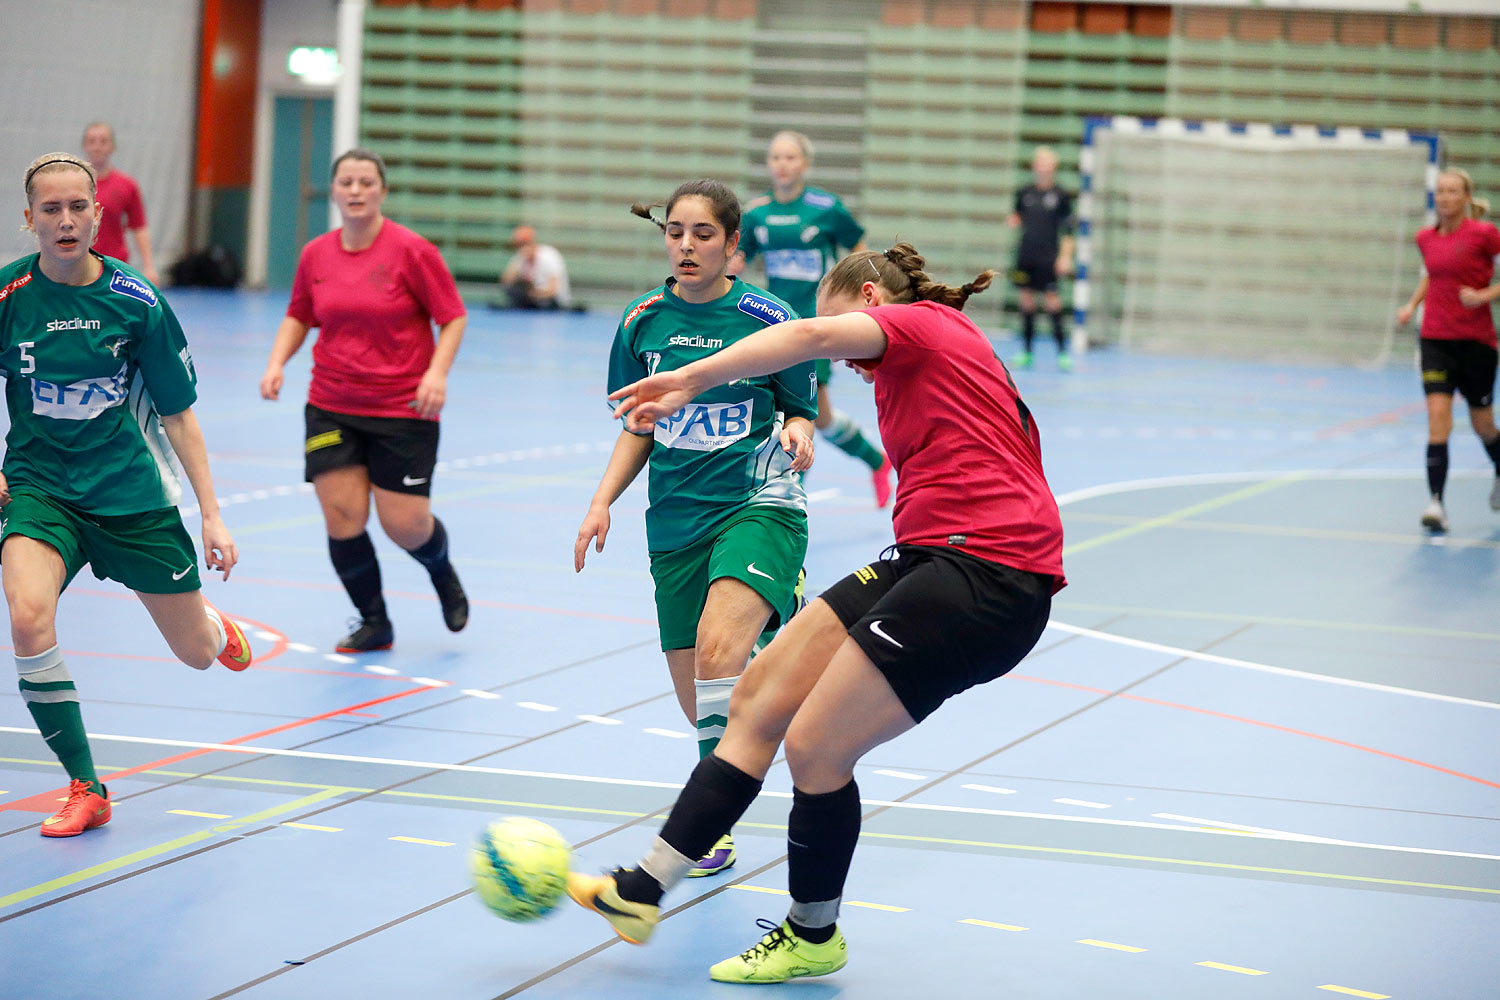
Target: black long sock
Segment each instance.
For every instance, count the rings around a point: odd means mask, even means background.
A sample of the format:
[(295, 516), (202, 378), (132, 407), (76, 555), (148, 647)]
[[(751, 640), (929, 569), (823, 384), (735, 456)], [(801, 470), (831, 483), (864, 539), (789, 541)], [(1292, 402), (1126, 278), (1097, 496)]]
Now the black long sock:
[(334, 568), (360, 615), (364, 618), (384, 619), (387, 615), (382, 593), (381, 573), (372, 541), (367, 532), (350, 539), (329, 539), (329, 553)]
[[(660, 838), (676, 853), (687, 859), (700, 859), (722, 835), (728, 832), (758, 795), (762, 782), (721, 759), (714, 753), (700, 760), (674, 805), (660, 833)], [(652, 875), (640, 868), (624, 869), (616, 874), (617, 887), (623, 899), (653, 904), (659, 903), (664, 889)]]
[(1034, 343), (1036, 314), (1035, 310), (1022, 310), (1021, 314), (1022, 322), (1022, 329), (1023, 349), (1028, 353), (1032, 352)]
[(1055, 312), (1049, 311), (1052, 329), (1058, 352), (1062, 354), (1068, 353), (1062, 312), (1060, 310)]
[(861, 821), (859, 791), (852, 778), (844, 787), (829, 793), (811, 794), (795, 788), (788, 826), (788, 886), (793, 902), (789, 920), (797, 935), (818, 944), (831, 937), (845, 883), (859, 836)]
[(416, 548), (407, 550), (412, 557), (426, 568), (430, 576), (435, 580), (444, 578), (453, 572), (449, 558), (448, 537), (444, 526), (440, 519), (433, 517), (434, 524), (432, 532), (427, 541)]
[(1495, 466), (1497, 476), (1500, 476), (1500, 435), (1497, 435), (1495, 439), (1483, 443), (1485, 449)]
[(1449, 449), (1447, 443), (1436, 444), (1428, 443), (1426, 463), (1428, 481), (1431, 494), (1442, 500), (1449, 467)]

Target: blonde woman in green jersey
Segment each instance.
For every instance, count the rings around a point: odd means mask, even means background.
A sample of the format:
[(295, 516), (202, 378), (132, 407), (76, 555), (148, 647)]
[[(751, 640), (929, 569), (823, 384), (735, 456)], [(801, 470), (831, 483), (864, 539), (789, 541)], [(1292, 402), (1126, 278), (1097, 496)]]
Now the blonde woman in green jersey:
[(90, 251), (101, 213), (92, 167), (74, 156), (57, 152), (36, 159), (25, 173), (26, 226), (38, 239), (38, 252), (0, 268), (0, 364), (10, 421), (0, 486), (4, 508), (0, 560), (21, 693), (41, 734), (70, 776), (66, 805), (40, 825), (44, 837), (70, 837), (110, 821), (109, 793), (95, 770), (81, 717), (77, 692), (59, 649), (55, 624), (58, 596), (86, 563), (98, 579), (114, 579), (135, 591), (179, 660), (204, 670), (216, 659), (234, 671), (248, 667), (252, 655), (241, 628), (207, 604), (201, 595), (196, 553), (176, 507), (181, 489), (166, 452), (174, 452), (199, 500), (205, 565), (228, 576), (238, 559), (235, 545), (219, 514), (202, 433), (192, 410), (197, 382), (184, 334), (167, 304), (140, 273)]
[[(650, 471), (646, 525), (661, 642), (681, 708), (698, 731), (700, 758), (712, 752), (727, 720), (730, 695), (758, 637), (792, 617), (807, 538), (806, 501), (798, 475), (812, 465), (816, 388), (814, 365), (804, 362), (771, 375), (746, 379), (705, 392), (645, 435), (623, 430), (575, 541), (575, 570), (582, 570), (590, 542), (601, 552), (610, 527), (610, 506), (649, 463)], [(666, 203), (665, 222), (657, 222), (643, 205), (632, 210), (663, 228), (672, 277), (628, 307), (617, 330), (609, 366), (610, 392), (658, 371), (673, 370), (734, 343), (771, 324), (797, 317), (788, 303), (727, 274), (740, 234), (740, 206), (734, 194), (718, 181), (700, 180), (680, 185)], [(733, 840), (726, 834), (690, 872), (709, 876), (729, 868), (735, 861)]]
[[(772, 184), (770, 194), (751, 203), (745, 214), (742, 239), (730, 272), (738, 274), (751, 259), (763, 257), (768, 290), (787, 301), (803, 318), (815, 315), (817, 284), (843, 253), (864, 250), (864, 230), (835, 194), (806, 185), (806, 175), (814, 160), (811, 141), (801, 132), (783, 131), (775, 134), (768, 148), (767, 165)], [(881, 448), (869, 440), (856, 421), (834, 408), (827, 387), (833, 368), (827, 359), (815, 361), (818, 383), (818, 416), (814, 425), (832, 444), (869, 466), (877, 505), (883, 508), (890, 501), (892, 466)]]

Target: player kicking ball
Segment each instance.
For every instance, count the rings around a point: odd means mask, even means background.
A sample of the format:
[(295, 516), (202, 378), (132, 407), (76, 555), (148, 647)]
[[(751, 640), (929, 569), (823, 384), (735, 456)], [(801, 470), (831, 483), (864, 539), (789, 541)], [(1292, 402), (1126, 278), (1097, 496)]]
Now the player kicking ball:
[(57, 152), (36, 159), (25, 173), (27, 229), (37, 237), (38, 252), (0, 268), (0, 373), (4, 374), (10, 423), (0, 485), (0, 563), (22, 696), (43, 737), (71, 778), (67, 803), (40, 826), (43, 837), (71, 837), (110, 821), (110, 795), (96, 772), (81, 716), (78, 695), (58, 644), (55, 615), (60, 594), (86, 563), (98, 579), (114, 579), (135, 591), (178, 659), (200, 671), (217, 661), (238, 672), (252, 661), (248, 641), (237, 624), (221, 615), (201, 595), (196, 552), (176, 506), (182, 489), (165, 451), (170, 446), (193, 488), (200, 507), (205, 565), (228, 576), (237, 561), (237, 549), (219, 514), (202, 432), (190, 406), (196, 399), (196, 377), (183, 330), (155, 287), (137, 272), (90, 249), (101, 215), (92, 167), (76, 157)]
[(606, 918), (624, 940), (643, 945), (659, 922), (661, 898), (753, 801), (781, 744), (795, 785), (787, 838), (790, 912), (752, 947), (711, 967), (711, 979), (734, 983), (772, 983), (835, 972), (847, 962), (847, 945), (836, 923), (862, 820), (853, 767), (867, 752), (918, 725), (950, 696), (1009, 672), (1033, 647), (1047, 623), (1052, 595), (1064, 585), (1061, 518), (1043, 472), (1036, 424), (984, 334), (959, 311), (970, 295), (989, 286), (990, 271), (958, 288), (931, 282), (914, 247), (900, 243), (885, 253), (859, 252), (842, 259), (822, 281), (817, 318), (777, 324), (683, 367), (656, 373), (612, 393), (631, 430), (645, 430), (707, 388), (819, 357), (846, 359), (873, 384), (881, 438), (896, 468), (895, 557), (872, 562), (837, 583), (787, 623), (765, 651), (751, 663), (732, 693), (727, 727), (715, 750), (699, 763), (649, 851), (636, 867), (616, 869), (604, 877), (569, 874), (569, 896)]

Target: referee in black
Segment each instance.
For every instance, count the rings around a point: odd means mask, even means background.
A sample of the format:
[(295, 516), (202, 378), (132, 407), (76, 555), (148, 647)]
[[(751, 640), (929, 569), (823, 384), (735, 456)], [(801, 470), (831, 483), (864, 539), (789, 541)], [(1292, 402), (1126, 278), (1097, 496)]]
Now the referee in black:
[(1022, 321), (1023, 351), (1012, 360), (1015, 367), (1028, 368), (1032, 366), (1036, 311), (1036, 293), (1041, 291), (1057, 346), (1057, 365), (1062, 372), (1071, 371), (1073, 366), (1066, 341), (1058, 283), (1058, 276), (1071, 273), (1073, 264), (1073, 198), (1056, 184), (1057, 156), (1051, 148), (1043, 146), (1035, 150), (1032, 163), (1034, 182), (1017, 192), (1013, 209), (1007, 219), (1009, 227), (1020, 229), (1016, 261), (1010, 277), (1017, 288)]

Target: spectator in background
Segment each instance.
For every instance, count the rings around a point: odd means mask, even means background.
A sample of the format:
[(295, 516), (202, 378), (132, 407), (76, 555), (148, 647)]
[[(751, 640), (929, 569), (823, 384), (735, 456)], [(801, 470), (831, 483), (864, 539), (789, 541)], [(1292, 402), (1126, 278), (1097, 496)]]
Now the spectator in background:
[(534, 229), (526, 224), (515, 228), (512, 234), (511, 243), (516, 252), (503, 271), (500, 281), (508, 296), (510, 308), (552, 310), (569, 308), (571, 297), (566, 267), (561, 253), (554, 247), (538, 243)]
[(1057, 155), (1048, 146), (1036, 148), (1033, 158), (1034, 182), (1017, 193), (1007, 224), (1020, 230), (1015, 267), (1011, 274), (1013, 283), (1017, 286), (1022, 323), (1023, 350), (1011, 361), (1016, 368), (1032, 367), (1036, 311), (1036, 293), (1041, 291), (1057, 346), (1057, 366), (1064, 372), (1072, 370), (1063, 323), (1059, 276), (1072, 272), (1073, 245), (1072, 226), (1073, 205), (1071, 196), (1056, 185)]
[(134, 179), (111, 166), (111, 158), (117, 147), (112, 127), (108, 122), (96, 121), (86, 126), (82, 142), (83, 150), (97, 177), (97, 199), (104, 209), (93, 248), (100, 254), (130, 263), (130, 256), (125, 236), (127, 229), (134, 237), (140, 257), (139, 271), (154, 285), (160, 285), (160, 277), (154, 262), (152, 244), (142, 197), (139, 187)]

